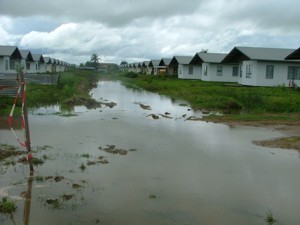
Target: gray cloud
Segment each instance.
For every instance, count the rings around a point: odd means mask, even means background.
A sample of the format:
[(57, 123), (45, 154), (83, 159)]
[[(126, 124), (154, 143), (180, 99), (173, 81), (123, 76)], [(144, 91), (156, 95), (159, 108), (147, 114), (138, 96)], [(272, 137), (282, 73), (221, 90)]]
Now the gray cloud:
[(300, 2), (296, 0), (277, 1), (271, 0), (254, 0), (250, 1), (230, 0), (188, 0), (184, 1), (178, 0), (153, 1), (113, 0), (65, 0), (44, 2), (39, 0), (0, 0), (0, 44), (16, 44), (22, 48), (62, 57), (66, 60), (72, 60), (76, 62), (80, 60), (88, 60), (91, 53), (98, 53), (102, 59), (117, 62), (124, 60), (133, 61), (166, 57), (171, 57), (175, 55), (193, 55), (202, 49), (207, 49), (211, 52), (228, 52), (236, 45), (293, 48), (298, 48), (300, 44), (300, 14), (296, 11), (300, 6)]
[(99, 22), (114, 26), (120, 26), (131, 22), (139, 18), (163, 18), (180, 14), (185, 15), (196, 11), (200, 6), (202, 1), (196, 0), (188, 0), (182, 1), (166, 0), (162, 1), (158, 0), (149, 1), (143, 0), (136, 1), (132, 0), (123, 1), (125, 0), (73, 0), (47, 1), (47, 2), (36, 0), (25, 0), (21, 1), (17, 0), (0, 0), (0, 14), (15, 17), (27, 17), (35, 15), (43, 16), (58, 17), (67, 21), (76, 21), (74, 22), (91, 21)]

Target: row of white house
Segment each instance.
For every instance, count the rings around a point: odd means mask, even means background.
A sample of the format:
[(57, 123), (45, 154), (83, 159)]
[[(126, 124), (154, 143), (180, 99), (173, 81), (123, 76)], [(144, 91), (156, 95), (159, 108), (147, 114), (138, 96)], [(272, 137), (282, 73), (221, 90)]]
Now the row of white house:
[(300, 49), (259, 48), (257, 47), (234, 47), (228, 54), (214, 53), (197, 53), (193, 56), (175, 56), (171, 58), (163, 58), (159, 60), (153, 60), (136, 63), (127, 64), (123, 65), (123, 69), (134, 72), (154, 75), (163, 74), (175, 75), (182, 79), (197, 79), (205, 81), (224, 82), (235, 82), (242, 85), (253, 86), (279, 86), (277, 85), (292, 86), (296, 85), (300, 87)]
[(21, 50), (16, 46), (6, 46), (0, 45), (0, 74), (16, 74), (19, 66), (23, 69), (25, 73), (29, 74), (46, 73), (51, 73), (62, 72), (69, 68), (70, 64), (54, 58), (45, 57), (41, 54), (33, 54), (28, 50)]

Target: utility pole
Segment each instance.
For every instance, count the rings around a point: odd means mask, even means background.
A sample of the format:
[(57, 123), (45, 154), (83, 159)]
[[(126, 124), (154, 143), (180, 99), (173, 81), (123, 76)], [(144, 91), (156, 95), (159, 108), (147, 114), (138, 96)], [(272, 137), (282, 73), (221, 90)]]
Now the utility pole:
[(32, 159), (31, 152), (31, 147), (30, 134), (28, 117), (28, 113), (26, 99), (26, 90), (24, 72), (25, 71), (21, 70), (20, 75), (21, 81), (21, 85), (22, 101), (24, 105), (23, 108), (24, 112), (24, 118), (25, 132), (25, 136), (26, 142), (25, 140), (26, 147), (28, 151), (28, 159), (30, 167), (30, 171), (33, 171), (33, 165), (31, 159)]

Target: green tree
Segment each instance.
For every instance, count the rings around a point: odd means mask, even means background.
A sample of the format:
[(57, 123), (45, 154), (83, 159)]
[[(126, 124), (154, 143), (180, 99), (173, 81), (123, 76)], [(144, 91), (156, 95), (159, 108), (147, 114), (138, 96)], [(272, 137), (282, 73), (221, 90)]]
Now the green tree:
[(96, 68), (99, 64), (100, 56), (99, 58), (98, 54), (95, 53), (91, 55), (91, 57), (90, 61), (92, 66)]

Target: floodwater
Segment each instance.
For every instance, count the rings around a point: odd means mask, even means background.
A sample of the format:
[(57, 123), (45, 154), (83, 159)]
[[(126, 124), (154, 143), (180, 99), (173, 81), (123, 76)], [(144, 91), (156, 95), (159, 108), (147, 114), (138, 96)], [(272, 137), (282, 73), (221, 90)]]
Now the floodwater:
[[(94, 99), (104, 102), (116, 102), (116, 106), (111, 108), (106, 106), (100, 108), (89, 110), (84, 107), (75, 107), (73, 112), (76, 116), (67, 117), (56, 114), (58, 107), (41, 108), (31, 111), (29, 115), (33, 156), (44, 160), (43, 164), (34, 167), (34, 180), (29, 179), (29, 166), (25, 164), (6, 165), (2, 161), (0, 173), (0, 195), (7, 195), (15, 200), (18, 208), (12, 217), (0, 214), (0, 224), (5, 225), (18, 224), (23, 225), (90, 225), (94, 224), (117, 225), (123, 224), (138, 225), (195, 225), (199, 224), (212, 225), (230, 225), (234, 224), (245, 225), (265, 225), (266, 212), (270, 210), (279, 222), (286, 225), (299, 225), (300, 187), (300, 159), (297, 151), (267, 148), (254, 145), (251, 141), (280, 137), (281, 133), (262, 128), (242, 127), (231, 127), (226, 125), (186, 120), (190, 116), (202, 117), (201, 112), (195, 112), (180, 102), (173, 101), (169, 98), (143, 91), (128, 89), (115, 81), (101, 81), (92, 92)], [(10, 130), (0, 129), (1, 144), (18, 145)], [(108, 149), (121, 149), (128, 154), (112, 154)], [(19, 196), (26, 191), (30, 194), (26, 201)], [(149, 110), (141, 108), (139, 104), (150, 106)], [(152, 114), (158, 115), (160, 119), (153, 119)], [(15, 132), (22, 137), (21, 130)]]

